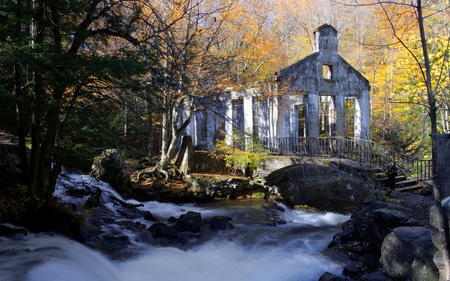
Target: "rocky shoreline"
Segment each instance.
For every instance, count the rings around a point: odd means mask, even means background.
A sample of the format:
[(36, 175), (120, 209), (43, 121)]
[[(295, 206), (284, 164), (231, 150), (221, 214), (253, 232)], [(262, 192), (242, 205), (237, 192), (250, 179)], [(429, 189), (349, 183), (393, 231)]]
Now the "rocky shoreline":
[[(430, 231), (430, 208), (435, 202), (430, 192), (417, 193), (401, 192), (393, 192), (390, 196), (383, 199), (366, 200), (358, 211), (353, 213), (350, 220), (342, 225), (342, 232), (335, 235), (328, 248), (324, 253), (342, 261), (344, 278), (327, 273), (321, 277), (320, 281), (341, 280), (438, 280), (438, 270), (433, 261), (436, 250), (432, 242), (432, 231)], [(226, 199), (230, 200), (258, 196), (265, 198), (276, 195), (268, 188), (264, 187), (262, 183), (239, 178), (210, 179), (205, 181), (205, 177), (196, 176), (188, 183), (182, 181), (166, 184), (159, 182), (131, 184), (126, 165), (119, 158), (120, 168), (126, 173), (121, 175), (117, 170), (111, 170), (114, 175), (123, 176), (120, 181), (124, 186), (114, 188), (124, 191), (128, 197), (140, 200), (156, 200), (168, 202), (177, 202), (199, 200)], [(83, 220), (68, 221), (66, 212), (61, 208), (50, 205), (42, 209), (41, 220), (36, 213), (32, 217), (34, 228), (26, 227), (31, 231), (57, 231), (101, 250), (119, 253), (123, 243), (128, 244), (123, 238), (112, 236), (102, 242), (88, 237), (98, 237), (102, 217), (110, 217), (107, 213), (102, 214), (102, 208), (98, 208), (101, 194), (87, 191), (90, 197), (85, 207), (88, 211)], [(198, 228), (207, 229), (213, 234), (216, 228), (220, 229), (229, 227), (228, 218), (217, 218), (213, 221), (203, 221), (198, 214), (191, 213), (176, 219), (172, 223), (175, 227), (165, 224), (153, 224), (153, 229), (143, 229), (141, 225), (123, 225), (141, 231), (143, 240), (152, 243), (171, 243), (175, 241), (181, 242), (189, 238), (189, 235), (197, 235)], [(26, 230), (5, 224), (8, 220), (8, 214), (4, 213), (0, 221), (0, 236), (9, 236), (16, 233), (23, 234)], [(17, 164), (12, 152), (3, 150), (5, 156), (2, 165), (13, 171)], [(137, 215), (135, 206), (122, 205), (122, 217), (127, 218)], [(8, 200), (4, 196), (9, 189), (4, 188), (2, 192), (3, 199)], [(147, 219), (152, 220), (151, 214), (147, 214)], [(44, 223), (52, 220), (53, 224)], [(101, 180), (101, 175), (95, 174)]]
[(429, 219), (430, 209), (434, 203), (432, 195), (428, 193), (428, 195), (412, 193), (394, 192), (390, 197), (383, 201), (368, 201), (362, 206), (360, 211), (354, 213), (349, 221), (343, 224), (341, 232), (335, 235), (328, 248), (324, 253), (338, 259), (342, 260), (344, 264), (343, 273), (345, 277), (339, 277), (326, 272), (319, 281), (342, 280), (365, 280), (370, 281), (393, 280), (438, 280), (439, 276), (437, 267), (432, 260), (436, 252), (429, 228)]

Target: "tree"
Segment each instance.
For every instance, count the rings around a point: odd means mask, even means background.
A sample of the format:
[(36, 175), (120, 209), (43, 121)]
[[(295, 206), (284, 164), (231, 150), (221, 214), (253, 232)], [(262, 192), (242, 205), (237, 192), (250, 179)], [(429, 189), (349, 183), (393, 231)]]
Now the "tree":
[[(377, 1), (377, 3), (381, 8), (381, 12), (385, 15), (393, 35), (396, 39), (407, 51), (411, 56), (417, 67), (421, 76), (426, 97), (428, 114), (430, 119), (432, 152), (433, 182), (433, 188), (435, 200), (435, 205), (438, 216), (438, 224), (440, 237), (440, 241), (445, 267), (445, 280), (450, 280), (450, 256), (449, 233), (447, 223), (446, 224), (441, 201), (441, 185), (438, 175), (439, 171), (438, 158), (438, 142), (437, 117), (438, 107), (436, 97), (441, 85), (441, 81), (440, 76), (432, 78), (432, 65), (430, 59), (430, 55), (428, 51), (429, 43), (427, 39), (426, 26), (425, 20), (436, 12), (423, 7), (421, 0), (407, 4), (405, 3), (390, 2), (388, 3)], [(413, 30), (417, 30), (419, 39), (418, 41), (421, 52), (417, 54), (406, 41), (404, 35)], [(429, 14), (424, 16), (424, 10)], [(427, 7), (433, 9), (433, 5)]]
[(147, 61), (149, 67), (148, 80), (155, 89), (160, 105), (162, 142), (160, 160), (154, 168), (146, 172), (160, 171), (168, 177), (167, 169), (173, 166), (181, 134), (188, 125), (195, 110), (195, 98), (203, 96), (210, 92), (215, 92), (219, 84), (221, 69), (226, 62), (226, 58), (214, 55), (213, 49), (219, 43), (222, 26), (224, 22), (223, 14), (232, 6), (226, 1), (186, 0), (154, 1), (146, 0), (140, 2), (143, 14), (139, 35), (141, 39), (140, 48), (144, 58), (153, 58)]
[[(9, 89), (13, 93), (17, 110), (17, 123), (24, 184), (28, 185), (31, 197), (40, 205), (52, 196), (57, 170), (53, 165), (53, 156), (65, 122), (72, 109), (80, 102), (93, 96), (104, 94), (106, 85), (120, 87), (126, 79), (145, 70), (136, 60), (131, 48), (136, 42), (132, 35), (139, 10), (135, 8), (134, 1), (103, 1), (99, 0), (83, 1), (72, 0), (68, 1), (17, 0), (15, 1), (3, 1), (0, 7), (0, 16), (6, 21), (1, 31), (0, 49), (11, 58), (2, 65), (2, 69), (10, 69), (14, 74), (14, 78), (9, 79)], [(120, 50), (112, 55), (107, 48), (99, 49), (111, 37), (121, 38), (125, 42)], [(28, 163), (25, 141), (26, 133), (31, 129), (31, 158)]]

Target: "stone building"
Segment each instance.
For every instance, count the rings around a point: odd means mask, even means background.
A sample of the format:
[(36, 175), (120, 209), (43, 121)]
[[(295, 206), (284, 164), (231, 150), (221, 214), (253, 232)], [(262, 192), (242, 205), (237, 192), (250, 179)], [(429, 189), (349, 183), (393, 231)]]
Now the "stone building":
[(260, 84), (261, 86), (238, 91), (231, 91), (212, 97), (197, 100), (197, 109), (190, 125), (185, 133), (192, 136), (194, 144), (203, 148), (212, 146), (220, 131), (225, 132), (227, 142), (230, 146), (237, 136), (248, 142), (256, 136), (265, 143), (271, 140), (278, 139), (296, 139), (304, 137), (323, 137), (327, 136), (346, 137), (353, 137), (364, 140), (370, 139), (369, 127), (370, 121), (369, 82), (357, 71), (339, 55), (337, 30), (330, 25), (323, 25), (314, 32), (315, 39), (313, 53), (292, 65), (280, 71), (278, 76), (270, 82)]

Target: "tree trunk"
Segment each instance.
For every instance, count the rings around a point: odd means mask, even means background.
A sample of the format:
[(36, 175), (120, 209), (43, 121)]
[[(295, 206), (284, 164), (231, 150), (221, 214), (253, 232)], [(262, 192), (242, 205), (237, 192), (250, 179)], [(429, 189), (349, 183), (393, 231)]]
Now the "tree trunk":
[[(54, 187), (52, 178), (56, 177), (52, 174), (53, 156), (59, 125), (59, 113), (61, 109), (61, 101), (66, 90), (65, 85), (59, 85), (60, 81), (53, 81), (52, 90), (52, 97), (48, 101), (48, 94), (45, 90), (43, 75), (38, 68), (33, 69), (34, 89), (34, 108), (32, 120), (32, 145), (30, 167), (30, 192), (32, 197), (38, 202), (42, 203), (53, 196)], [(38, 0), (34, 7), (36, 11), (32, 28), (33, 45), (36, 53), (41, 53), (40, 47), (44, 42), (45, 31), (43, 33), (47, 19), (44, 18), (44, 11), (46, 3)], [(52, 13), (54, 25), (53, 29), (54, 41), (53, 51), (56, 53), (61, 53), (61, 35), (59, 31), (59, 20), (56, 11), (56, 3), (52, 3), (50, 6)], [(52, 83), (47, 80), (46, 83)]]
[(148, 156), (151, 157), (153, 155), (154, 151), (153, 138), (154, 140), (153, 125), (153, 116), (150, 103), (148, 100), (146, 103), (146, 107), (147, 123), (148, 125), (147, 129), (148, 147), (147, 145), (148, 152)]
[(422, 12), (421, 0), (417, 0), (417, 13), (420, 33), (423, 56), (424, 56), (425, 74), (426, 75), (425, 79), (427, 90), (427, 97), (429, 108), (429, 113), (431, 125), (432, 151), (433, 186), (439, 231), (441, 247), (445, 270), (444, 276), (440, 276), (446, 278), (443, 280), (450, 280), (450, 259), (449, 236), (448, 221), (445, 220), (444, 211), (443, 212), (441, 193), (441, 185), (439, 177), (438, 153), (437, 122), (437, 109), (436, 105), (435, 92), (432, 87), (431, 82), (431, 68), (428, 54), (426, 37), (425, 35), (424, 20)]
[[(166, 108), (162, 113), (161, 130), (161, 153), (160, 164), (166, 163), (167, 153), (168, 147), (169, 149), (171, 130), (172, 126), (171, 125), (171, 106), (169, 102), (168, 103), (169, 98), (168, 97), (164, 97), (164, 104)], [(166, 165), (162, 165), (163, 167)]]
[(124, 124), (123, 129), (124, 145), (125, 149), (127, 149), (128, 139), (128, 135), (129, 111), (129, 106), (127, 97), (125, 100), (124, 109)]
[[(19, 149), (20, 169), (22, 173), (22, 178), (23, 184), (28, 184), (29, 170), (29, 166), (27, 150), (26, 145), (26, 138), (28, 126), (28, 102), (22, 90), (23, 70), (21, 64), (14, 64), (14, 94), (16, 98), (16, 118), (18, 131)], [(15, 34), (12, 34), (12, 36), (19, 36), (23, 32), (22, 29), (23, 22), (22, 13), (23, 2), (20, 0), (17, 1), (16, 17), (17, 19)], [(21, 39), (16, 37), (16, 41)]]
[(185, 101), (189, 98), (186, 97), (180, 97), (175, 101), (171, 102), (169, 106), (167, 106), (171, 109), (163, 113), (163, 142), (161, 156), (158, 166), (161, 169), (165, 170), (170, 165), (174, 164), (176, 160), (177, 145), (184, 130), (189, 124), (193, 114), (193, 102), (194, 101), (190, 100), (187, 106), (189, 107), (189, 114), (185, 120), (183, 120), (181, 125), (179, 125), (179, 116)]
[(26, 145), (27, 125), (28, 121), (27, 114), (27, 103), (24, 99), (23, 94), (21, 89), (22, 85), (21, 83), (22, 79), (22, 70), (19, 65), (15, 65), (14, 69), (15, 71), (15, 89), (14, 89), (16, 97), (16, 113), (18, 133), (19, 149), (20, 169), (22, 173), (22, 178), (23, 184), (28, 184), (29, 176), (29, 166), (27, 149)]

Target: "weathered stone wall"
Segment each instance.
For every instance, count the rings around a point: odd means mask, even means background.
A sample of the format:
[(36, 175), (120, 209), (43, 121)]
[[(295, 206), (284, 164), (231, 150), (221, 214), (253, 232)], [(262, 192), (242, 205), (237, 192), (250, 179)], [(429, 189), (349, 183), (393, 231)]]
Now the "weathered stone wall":
[[(329, 116), (329, 136), (345, 136), (346, 131), (345, 98), (351, 98), (355, 100), (354, 127), (348, 129), (353, 131), (353, 136), (362, 139), (370, 139), (370, 103), (369, 98), (370, 84), (362, 75), (338, 54), (338, 41), (337, 30), (330, 25), (323, 25), (316, 30), (315, 34), (314, 53), (280, 71), (276, 81), (272, 81), (268, 84), (264, 83), (237, 91), (228, 91), (217, 96), (212, 95), (195, 101), (197, 110), (191, 123), (184, 133), (192, 136), (194, 146), (207, 144), (211, 147), (219, 131), (225, 132), (227, 144), (232, 146), (234, 135), (245, 139), (244, 143), (247, 147), (251, 145), (252, 136), (258, 137), (263, 140), (281, 138), (305, 136), (310, 137), (319, 137), (321, 133), (321, 113)], [(303, 126), (306, 130), (299, 132), (299, 121), (298, 110), (300, 104), (305, 108)], [(330, 110), (323, 113), (320, 104), (326, 100), (331, 104)], [(184, 121), (189, 114), (185, 113), (180, 115)]]

